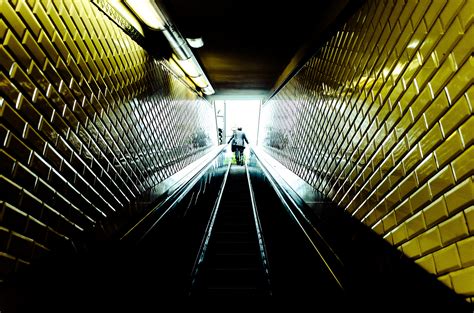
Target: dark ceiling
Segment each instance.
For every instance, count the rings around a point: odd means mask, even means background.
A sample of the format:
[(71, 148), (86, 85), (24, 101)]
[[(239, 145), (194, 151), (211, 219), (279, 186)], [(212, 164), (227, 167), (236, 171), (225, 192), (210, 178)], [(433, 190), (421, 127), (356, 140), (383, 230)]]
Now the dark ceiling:
[(159, 0), (158, 3), (166, 12), (183, 37), (192, 38), (201, 37), (205, 45), (192, 51), (200, 62), (218, 96), (255, 95), (263, 97), (270, 95), (315, 48), (315, 44), (319, 42), (354, 9), (348, 6), (349, 0), (289, 0), (280, 5), (277, 1), (261, 0)]

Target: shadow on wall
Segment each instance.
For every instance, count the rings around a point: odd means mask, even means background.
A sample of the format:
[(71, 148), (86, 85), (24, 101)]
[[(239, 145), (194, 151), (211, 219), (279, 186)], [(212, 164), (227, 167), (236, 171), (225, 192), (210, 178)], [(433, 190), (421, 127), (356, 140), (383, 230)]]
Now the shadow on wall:
[(433, 275), (427, 272), (369, 228), (352, 217), (329, 201), (312, 208), (306, 206), (305, 211), (342, 261), (345, 268), (346, 291), (354, 306), (370, 308), (380, 304), (378, 312), (390, 311), (394, 309), (420, 309), (427, 312), (431, 310), (439, 312), (472, 312), (474, 307), (462, 297), (446, 286)]

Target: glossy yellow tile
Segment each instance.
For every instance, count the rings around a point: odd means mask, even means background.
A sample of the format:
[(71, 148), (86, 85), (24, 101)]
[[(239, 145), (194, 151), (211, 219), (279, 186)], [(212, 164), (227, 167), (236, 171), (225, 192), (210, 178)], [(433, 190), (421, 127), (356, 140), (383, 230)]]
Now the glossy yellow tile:
[(474, 146), (471, 146), (452, 162), (452, 166), (455, 177), (457, 181), (460, 181), (466, 177), (467, 177), (474, 174)]
[(406, 220), (409, 216), (411, 216), (413, 212), (412, 211), (410, 204), (409, 199), (407, 198), (394, 209), (395, 215), (397, 222), (397, 224), (399, 224)]
[[(459, 68), (470, 56), (471, 46), (469, 39), (470, 38), (474, 35), (474, 26), (470, 25), (469, 29), (465, 30), (465, 34), (463, 36), (453, 49), (451, 53), (455, 63)], [(472, 11), (470, 14), (472, 15)], [(460, 17), (460, 21), (462, 20)]]
[(370, 228), (375, 232), (380, 235), (383, 235), (384, 231), (383, 227), (383, 223), (380, 221), (378, 221), (375, 225)]
[(401, 224), (401, 225), (396, 227), (392, 232), (392, 236), (393, 244), (396, 245), (400, 244), (400, 243), (405, 241), (408, 237), (407, 234), (407, 230), (405, 226), (405, 224)]
[[(408, 173), (422, 160), (422, 156), (421, 151), (419, 145), (415, 145), (408, 153), (403, 159), (403, 164), (404, 170)], [(404, 174), (402, 171), (401, 175), (404, 176)]]
[(39, 67), (43, 67), (46, 60), (46, 56), (38, 44), (36, 39), (34, 38), (27, 31), (24, 38), (22, 43), (31, 54), (32, 54), (33, 58), (32, 58), (36, 63)]
[(474, 184), (471, 178), (467, 178), (459, 184), (454, 188), (445, 194), (446, 203), (447, 205), (448, 211), (451, 215), (459, 210), (464, 208), (469, 205), (474, 203)]
[(466, 221), (463, 212), (460, 212), (446, 221), (439, 223), (439, 229), (442, 239), (443, 245), (447, 245), (454, 241), (466, 238), (469, 234)]
[(454, 289), (457, 293), (470, 295), (474, 294), (474, 284), (472, 283), (474, 280), (474, 266), (471, 266), (455, 272), (454, 272), (450, 275), (452, 280)]
[(441, 274), (454, 270), (460, 269), (461, 265), (457, 248), (456, 244), (452, 244), (439, 250), (433, 253), (433, 255), (438, 273)]
[(24, 35), (25, 31), (27, 30), (27, 26), (22, 20), (10, 3), (3, 1), (2, 4), (2, 16), (10, 27), (16, 37), (21, 39)]
[(465, 239), (458, 241), (457, 244), (461, 262), (463, 266), (463, 267), (472, 266), (474, 265), (474, 237), (472, 236)]
[(395, 226), (396, 226), (396, 222), (395, 213), (393, 212), (391, 212), (387, 214), (382, 220), (384, 227), (385, 231), (390, 230)]
[(406, 224), (407, 233), (409, 238), (411, 238), (416, 235), (421, 233), (422, 232), (426, 229), (426, 224), (424, 220), (424, 216), (422, 212), (418, 212), (412, 217), (407, 220), (405, 224)]
[(439, 125), (439, 124), (436, 123), (420, 141), (420, 146), (422, 153), (423, 157), (427, 156), (432, 152), (434, 148), (440, 144), (443, 140), (443, 134)]
[(434, 260), (432, 255), (430, 254), (428, 255), (423, 257), (416, 260), (415, 262), (429, 273), (436, 274), (436, 268)]
[(470, 76), (474, 69), (473, 59), (471, 56), (467, 61), (460, 65), (460, 69), (457, 71), (455, 75), (446, 86), (446, 89), (450, 97), (453, 101), (462, 95), (470, 84), (472, 84), (472, 79)]
[[(59, 56), (58, 52), (53, 45), (50, 39), (46, 36), (44, 32), (42, 32), (38, 40), (38, 43), (43, 50), (44, 52), (49, 58), (52, 62), (57, 62)], [(44, 69), (47, 62), (43, 65), (42, 69)]]
[(429, 8), (423, 17), (425, 22), (427, 25), (431, 25), (436, 22), (442, 10), (445, 5), (445, 2), (440, 1), (430, 2)]
[(463, 97), (458, 100), (440, 120), (440, 124), (443, 130), (443, 132), (447, 137), (454, 130), (466, 119), (470, 116), (470, 109), (466, 97)]
[(23, 46), (18, 38), (16, 38), (14, 34), (10, 31), (8, 31), (4, 40), (3, 44), (5, 48), (11, 55), (15, 56), (16, 61), (18, 62), (20, 66), (26, 68), (30, 65), (31, 59), (31, 58), (28, 52)]
[(438, 199), (434, 201), (424, 209), (423, 210), (424, 219), (426, 223), (427, 227), (429, 227), (436, 223), (444, 220), (448, 217), (448, 213), (446, 203), (444, 197), (439, 197)]
[(427, 181), (437, 170), (437, 166), (436, 161), (433, 154), (431, 154), (425, 158), (422, 162), (422, 163), (417, 166), (415, 170), (416, 176), (419, 184), (421, 185)]
[(431, 201), (431, 192), (428, 184), (425, 184), (421, 187), (414, 193), (410, 197), (410, 204), (413, 211), (413, 212), (417, 212), (420, 208), (422, 208)]
[(452, 289), (454, 288), (452, 283), (451, 276), (450, 274), (444, 274), (446, 275), (438, 276), (438, 280), (446, 286)]
[[(433, 122), (439, 120), (440, 117), (448, 110), (449, 104), (449, 100), (447, 96), (444, 92), (441, 92), (427, 109), (424, 114), (424, 116), (428, 124), (433, 124)], [(434, 93), (435, 92), (431, 90), (431, 92), (433, 92)]]
[(435, 150), (435, 154), (438, 165), (441, 169), (447, 163), (451, 161), (457, 155), (463, 151), (463, 144), (460, 136), (458, 132), (455, 132), (447, 138), (444, 143)]
[(467, 223), (469, 230), (470, 234), (474, 234), (474, 206), (470, 206), (470, 207), (464, 210), (464, 212), (466, 217)]
[(465, 1), (459, 0), (454, 0), (446, 2), (446, 5), (440, 15), (440, 20), (443, 25), (444, 29), (446, 29), (459, 13), (463, 6), (464, 2)]
[(411, 239), (403, 244), (402, 245), (401, 247), (404, 254), (411, 258), (415, 258), (420, 256), (421, 254), (421, 250), (418, 237), (414, 237), (416, 238)]
[(433, 177), (429, 180), (429, 186), (433, 197), (437, 197), (440, 194), (448, 189), (453, 186), (455, 182), (452, 169), (450, 165), (448, 165), (441, 170)]
[(459, 129), (464, 146), (466, 147), (470, 146), (474, 144), (474, 132), (471, 130), (474, 129), (474, 116), (471, 115), (469, 118)]

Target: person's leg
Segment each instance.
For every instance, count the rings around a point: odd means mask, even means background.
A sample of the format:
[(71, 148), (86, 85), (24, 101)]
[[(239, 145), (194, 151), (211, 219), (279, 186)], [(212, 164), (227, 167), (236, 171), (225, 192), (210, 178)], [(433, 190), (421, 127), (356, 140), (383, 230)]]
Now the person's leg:
[(239, 147), (236, 147), (236, 164), (239, 165), (240, 165), (241, 152)]
[(239, 162), (239, 150), (236, 146), (235, 151), (235, 157), (236, 163), (238, 166)]

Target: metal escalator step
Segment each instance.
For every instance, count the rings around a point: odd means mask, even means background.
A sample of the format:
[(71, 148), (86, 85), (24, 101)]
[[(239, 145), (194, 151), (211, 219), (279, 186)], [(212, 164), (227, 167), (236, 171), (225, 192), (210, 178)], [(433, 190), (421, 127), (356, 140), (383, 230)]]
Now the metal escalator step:
[(211, 287), (206, 290), (206, 296), (223, 296), (242, 297), (246, 297), (265, 296), (269, 294), (267, 290), (261, 288), (249, 287), (227, 287), (224, 286), (220, 287)]
[(220, 231), (216, 230), (215, 233), (215, 238), (220, 238), (220, 240), (241, 241), (250, 241), (255, 240), (256, 236), (256, 234), (252, 232), (249, 232), (245, 230), (229, 231)]
[(239, 224), (230, 223), (223, 225), (219, 225), (213, 229), (216, 231), (216, 232), (222, 230), (233, 231), (248, 232), (255, 233), (255, 231), (253, 228), (246, 224)]
[(211, 259), (208, 260), (208, 266), (211, 268), (219, 268), (223, 269), (225, 268), (229, 269), (242, 268), (258, 268), (261, 263), (260, 256), (255, 253), (245, 252), (242, 253), (238, 253), (218, 254), (213, 255)]
[(231, 289), (246, 288), (264, 288), (265, 284), (265, 279), (260, 269), (251, 267), (247, 268), (235, 268), (231, 269), (225, 268), (214, 269), (210, 269), (206, 278), (206, 285), (210, 288), (227, 288)]

